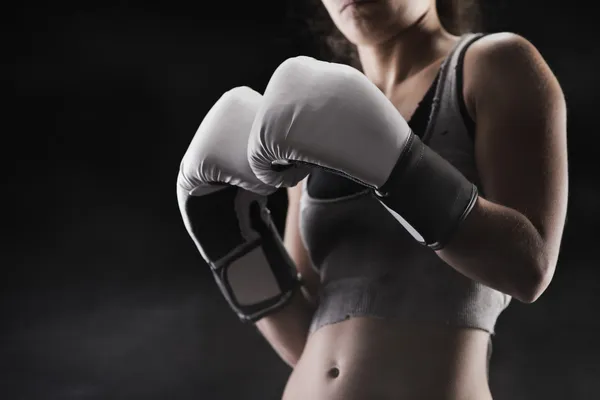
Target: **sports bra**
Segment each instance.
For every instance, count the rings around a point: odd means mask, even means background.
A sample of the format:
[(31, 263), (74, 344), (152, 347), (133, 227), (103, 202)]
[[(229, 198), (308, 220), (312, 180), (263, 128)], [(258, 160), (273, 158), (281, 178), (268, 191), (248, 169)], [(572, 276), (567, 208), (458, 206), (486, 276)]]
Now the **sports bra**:
[[(300, 202), (300, 234), (314, 268), (319, 273), (321, 280), (317, 309), (312, 320), (309, 335), (323, 326), (358, 316), (366, 316), (395, 319), (406, 322), (482, 329), (493, 334), (497, 318), (510, 302), (509, 296), (464, 276), (441, 260), (433, 250), (419, 244), (373, 196), (371, 191), (350, 180), (317, 168), (305, 181)], [(462, 94), (462, 67), (465, 50), (483, 34), (467, 34), (462, 37), (444, 61), (433, 84), (418, 106), (409, 123), (412, 129), (424, 142), (452, 164), (481, 189), (474, 158), (474, 124), (466, 111)]]

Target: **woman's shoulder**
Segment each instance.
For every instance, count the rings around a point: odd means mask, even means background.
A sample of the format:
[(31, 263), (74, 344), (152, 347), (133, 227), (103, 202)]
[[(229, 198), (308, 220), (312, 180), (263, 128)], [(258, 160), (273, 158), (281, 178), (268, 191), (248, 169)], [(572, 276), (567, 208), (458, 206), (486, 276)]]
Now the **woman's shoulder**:
[(556, 80), (554, 76), (540, 52), (529, 40), (518, 34), (511, 32), (499, 32), (484, 35), (473, 43), (465, 54), (463, 70), (464, 70), (464, 84), (463, 89), (466, 102), (472, 102), (471, 106), (474, 107), (477, 97), (492, 93), (494, 87), (504, 92), (523, 90), (522, 83), (526, 82), (540, 84)]
[(517, 72), (537, 67), (545, 63), (543, 57), (535, 46), (526, 38), (518, 34), (510, 32), (499, 32), (484, 35), (470, 46), (465, 56), (465, 68), (470, 68), (473, 76), (473, 73), (488, 77), (492, 74), (504, 74), (507, 72)]
[(487, 62), (493, 61), (495, 63), (501, 59), (507, 62), (525, 58), (534, 57), (539, 54), (535, 46), (526, 38), (516, 33), (510, 32), (498, 32), (496, 33), (484, 34), (470, 46), (469, 52), (472, 58), (480, 59), (480, 61)]

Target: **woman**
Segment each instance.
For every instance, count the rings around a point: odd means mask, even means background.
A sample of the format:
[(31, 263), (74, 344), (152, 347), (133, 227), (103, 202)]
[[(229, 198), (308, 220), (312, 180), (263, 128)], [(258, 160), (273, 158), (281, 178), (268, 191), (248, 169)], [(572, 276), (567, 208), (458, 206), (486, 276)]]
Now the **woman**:
[(482, 35), (464, 34), (465, 8), (448, 6), (445, 1), (423, 0), (322, 0), (331, 19), (348, 44), (350, 59), (386, 95), (420, 139), (452, 164), (480, 189), (472, 211), (446, 246), (435, 251), (419, 244), (357, 183), (317, 169), (304, 182), (288, 190), (289, 204), (284, 242), (302, 277), (304, 286), (285, 307), (259, 320), (255, 325), (293, 370), (284, 392), (283, 399), (492, 399), (487, 377), (491, 340), (497, 318), (513, 297), (526, 304), (535, 301), (550, 284), (556, 265), (565, 220), (567, 197), (566, 109), (561, 87), (537, 50), (525, 38), (509, 33)]

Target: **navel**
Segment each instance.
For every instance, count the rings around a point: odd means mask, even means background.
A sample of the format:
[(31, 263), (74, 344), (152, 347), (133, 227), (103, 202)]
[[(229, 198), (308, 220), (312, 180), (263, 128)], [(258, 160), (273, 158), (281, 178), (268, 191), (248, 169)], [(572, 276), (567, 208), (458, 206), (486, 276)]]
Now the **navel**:
[(328, 376), (331, 378), (336, 378), (339, 376), (340, 372), (339, 368), (335, 367), (333, 367), (328, 370)]

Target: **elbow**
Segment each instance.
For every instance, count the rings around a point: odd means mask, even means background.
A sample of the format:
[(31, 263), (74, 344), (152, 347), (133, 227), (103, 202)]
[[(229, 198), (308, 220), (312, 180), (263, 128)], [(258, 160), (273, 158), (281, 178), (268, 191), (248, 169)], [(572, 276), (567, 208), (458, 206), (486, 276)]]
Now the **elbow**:
[(521, 290), (515, 297), (521, 302), (527, 304), (531, 304), (538, 300), (540, 296), (544, 293), (548, 285), (541, 280), (536, 283), (531, 284), (527, 287)]
[(515, 291), (515, 295), (513, 296), (523, 303), (530, 304), (538, 300), (548, 287), (553, 277), (556, 264), (544, 256), (545, 257), (539, 257), (535, 262), (529, 263), (529, 267), (523, 268), (524, 272), (521, 276), (519, 288)]

